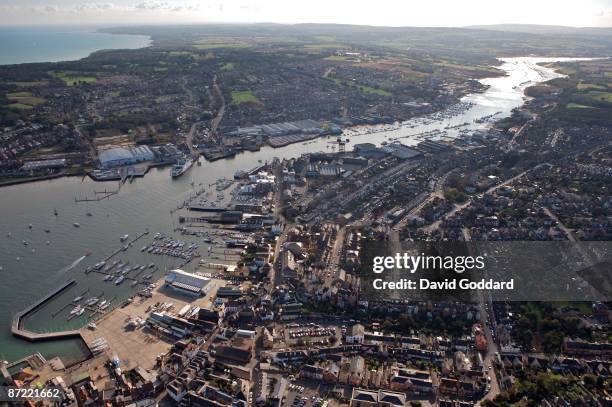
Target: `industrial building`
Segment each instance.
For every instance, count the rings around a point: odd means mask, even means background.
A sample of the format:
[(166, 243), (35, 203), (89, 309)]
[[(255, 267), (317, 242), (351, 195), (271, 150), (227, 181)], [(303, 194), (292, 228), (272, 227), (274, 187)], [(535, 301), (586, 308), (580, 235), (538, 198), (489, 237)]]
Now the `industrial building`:
[(201, 296), (205, 295), (209, 288), (210, 279), (199, 275), (183, 271), (184, 270), (176, 269), (169, 272), (165, 279), (165, 285), (183, 294), (194, 296)]
[(148, 146), (138, 146), (136, 147), (127, 148), (121, 147), (116, 147), (104, 150), (99, 153), (98, 158), (103, 169), (104, 168), (110, 168), (125, 165), (130, 165), (145, 161), (154, 160), (154, 154)]

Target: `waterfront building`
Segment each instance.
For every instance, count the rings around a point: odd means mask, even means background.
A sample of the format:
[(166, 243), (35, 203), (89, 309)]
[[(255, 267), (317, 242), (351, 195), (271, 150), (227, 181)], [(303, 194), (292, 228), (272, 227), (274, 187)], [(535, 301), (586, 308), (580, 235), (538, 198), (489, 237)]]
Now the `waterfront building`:
[(210, 279), (199, 275), (183, 271), (184, 270), (176, 269), (169, 272), (165, 279), (165, 285), (175, 290), (184, 294), (192, 296), (202, 296), (207, 292)]

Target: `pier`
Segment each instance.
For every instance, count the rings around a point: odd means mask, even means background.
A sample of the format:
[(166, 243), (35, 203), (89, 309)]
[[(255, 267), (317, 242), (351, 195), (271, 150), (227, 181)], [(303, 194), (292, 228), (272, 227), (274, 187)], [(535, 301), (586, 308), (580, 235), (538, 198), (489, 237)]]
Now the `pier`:
[(42, 333), (38, 333), (27, 330), (23, 326), (23, 322), (25, 317), (38, 309), (46, 303), (69, 288), (76, 284), (76, 280), (72, 279), (72, 280), (67, 281), (40, 299), (23, 310), (15, 314), (12, 321), (11, 331), (14, 336), (20, 338), (33, 342), (52, 340), (74, 338), (79, 338), (83, 339), (79, 330), (60, 331), (56, 332)]

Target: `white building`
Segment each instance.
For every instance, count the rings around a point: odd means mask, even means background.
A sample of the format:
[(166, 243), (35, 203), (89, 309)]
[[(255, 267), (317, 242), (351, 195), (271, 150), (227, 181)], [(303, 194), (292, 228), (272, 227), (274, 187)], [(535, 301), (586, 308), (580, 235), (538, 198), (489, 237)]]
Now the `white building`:
[(205, 295), (209, 288), (210, 279), (199, 275), (183, 271), (184, 270), (176, 269), (169, 272), (165, 279), (166, 286), (170, 287), (177, 291), (187, 295), (196, 296), (200, 296)]

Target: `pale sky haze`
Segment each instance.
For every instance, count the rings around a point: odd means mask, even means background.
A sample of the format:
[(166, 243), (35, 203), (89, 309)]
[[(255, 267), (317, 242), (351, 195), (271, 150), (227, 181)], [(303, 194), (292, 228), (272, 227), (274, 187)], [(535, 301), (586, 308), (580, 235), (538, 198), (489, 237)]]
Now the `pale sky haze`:
[(124, 0), (102, 1), (70, 0), (65, 1), (49, 0), (0, 0), (0, 25), (59, 25), (74, 24), (89, 25), (112, 24), (167, 24), (225, 22), (325, 23), (336, 23), (390, 26), (460, 26), (486, 24), (533, 24), (602, 27), (612, 27), (612, 0), (509, 0), (505, 1), (491, 0), (351, 0), (302, 0)]

